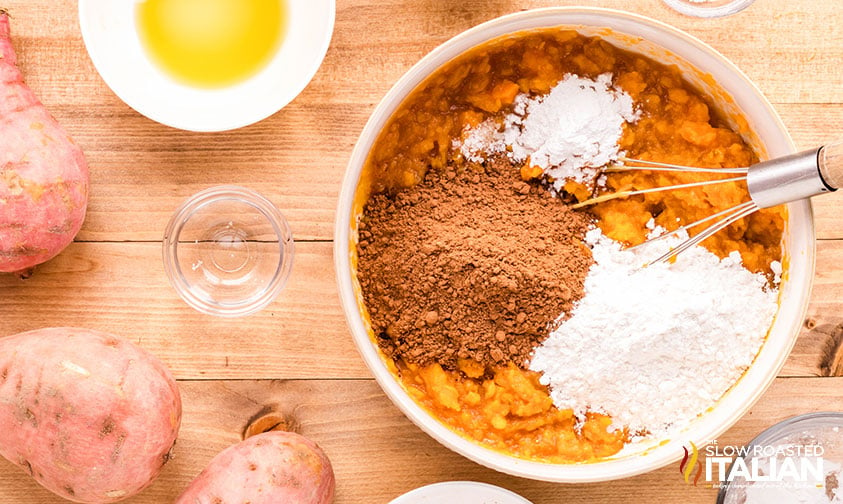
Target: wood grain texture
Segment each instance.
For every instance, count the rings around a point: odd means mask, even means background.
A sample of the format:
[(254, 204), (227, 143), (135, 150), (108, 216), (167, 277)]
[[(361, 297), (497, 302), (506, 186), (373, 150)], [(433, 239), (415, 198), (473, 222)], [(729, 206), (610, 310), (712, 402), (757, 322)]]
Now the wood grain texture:
[[(203, 315), (186, 306), (166, 280), (161, 260), (161, 248), (159, 243), (75, 243), (54, 260), (38, 268), (32, 278), (24, 281), (10, 275), (0, 276), (0, 310), (4, 336), (49, 325), (79, 326), (108, 331), (130, 338), (161, 358), (179, 379), (365, 378), (370, 376), (352, 342), (336, 292), (331, 243), (305, 242), (298, 244), (291, 279), (279, 298), (264, 311), (244, 319), (225, 320)], [(843, 370), (834, 363), (843, 358), (840, 333), (843, 319), (843, 241), (823, 240), (817, 245), (817, 271), (805, 326), (781, 376), (816, 376), (843, 375)]]
[(163, 269), (160, 243), (75, 243), (54, 260), (40, 267), (32, 278), (22, 281), (11, 275), (0, 276), (0, 311), (4, 335), (50, 325), (78, 326), (107, 331), (129, 338), (155, 354), (181, 379), (222, 378), (360, 378), (369, 376), (351, 340), (339, 302), (333, 268), (331, 243), (298, 243), (290, 281), (278, 300), (258, 314), (242, 319), (223, 319), (200, 314), (185, 304), (169, 284)]
[[(239, 183), (263, 192), (287, 215), (297, 239), (330, 240), (339, 186), (353, 146), (370, 113), (392, 84), (430, 49), (471, 26), (497, 16), (529, 8), (571, 4), (567, 2), (535, 1), (357, 1), (339, 2), (336, 29), (325, 61), (309, 87), (288, 107), (261, 123), (229, 133), (203, 134), (178, 131), (143, 118), (120, 101), (101, 80), (86, 53), (75, 16), (75, 1), (5, 0), (14, 16), (13, 35), (27, 82), (83, 147), (91, 164), (93, 184), (89, 215), (78, 239), (102, 241), (159, 240), (170, 214), (187, 197), (202, 188), (224, 183)], [(810, 148), (835, 139), (840, 133), (826, 126), (843, 122), (843, 89), (838, 84), (842, 13), (833, 0), (817, 1), (761, 0), (739, 15), (721, 20), (694, 20), (674, 13), (657, 0), (590, 0), (580, 4), (624, 9), (654, 17), (695, 34), (730, 58), (755, 81), (778, 110), (799, 148)], [(818, 235), (823, 238), (841, 238), (843, 227), (834, 223), (843, 197), (817, 198)]]
[[(216, 452), (237, 441), (249, 418), (267, 405), (276, 405), (299, 421), (303, 433), (322, 445), (334, 461), (338, 479), (337, 504), (382, 504), (420, 485), (454, 479), (486, 481), (512, 489), (537, 503), (711, 503), (716, 493), (710, 488), (685, 486), (674, 466), (633, 478), (603, 484), (563, 485), (535, 482), (495, 473), (446, 450), (410, 423), (383, 395), (356, 352), (340, 308), (332, 266), (331, 241), (336, 199), (350, 153), (369, 115), (389, 88), (428, 51), (467, 28), (500, 15), (530, 8), (573, 4), (622, 9), (644, 14), (689, 32), (726, 55), (754, 81), (773, 104), (801, 150), (839, 139), (843, 120), (843, 12), (837, 0), (759, 0), (739, 15), (717, 20), (692, 19), (673, 12), (659, 0), (338, 0), (336, 29), (326, 59), (307, 90), (279, 113), (257, 124), (231, 133), (201, 134), (177, 131), (143, 118), (119, 100), (97, 74), (80, 38), (75, 0), (0, 0), (13, 13), (13, 39), (28, 83), (84, 149), (89, 158), (93, 183), (88, 217), (76, 243), (26, 281), (0, 275), (0, 336), (45, 326), (78, 325), (122, 334), (159, 356), (178, 376), (186, 405), (177, 456), (154, 485), (129, 504), (170, 503)], [(205, 187), (231, 183), (249, 186), (268, 196), (288, 217), (298, 244), (293, 276), (279, 299), (263, 312), (245, 319), (225, 320), (199, 315), (184, 304), (166, 281), (161, 262), (160, 238), (171, 214), (186, 197)], [(843, 196), (842, 192), (814, 199), (817, 237), (817, 272), (806, 323), (781, 374), (764, 398), (718, 441), (742, 445), (767, 426), (792, 415), (820, 410), (843, 410), (843, 358)], [(50, 504), (63, 502), (38, 487), (13, 465), (0, 460), (0, 504)]]
[[(219, 184), (235, 183), (253, 188), (268, 196), (289, 219), (296, 239), (331, 240), (336, 202), (345, 169), (353, 147), (372, 107), (331, 104), (319, 107), (304, 106), (297, 101), (262, 123), (230, 133), (209, 135), (175, 131), (134, 115), (122, 116), (106, 132), (100, 122), (75, 132), (75, 138), (85, 149), (91, 163), (94, 183), (88, 216), (78, 240), (160, 240), (169, 218), (182, 201), (199, 190)], [(834, 140), (841, 133), (830, 130), (826, 125), (843, 123), (843, 106), (813, 105), (804, 106), (784, 105), (779, 110), (799, 149), (808, 149)], [(843, 208), (843, 192), (814, 199), (817, 234), (821, 239), (843, 238), (843, 225), (837, 217)], [(66, 124), (78, 124), (79, 118), (72, 115), (62, 106), (58, 118)], [(126, 194), (144, 194), (143, 198), (127, 198)], [(85, 118), (92, 122), (101, 118)]]
[[(477, 480), (499, 485), (521, 494), (536, 504), (645, 503), (652, 504), (713, 503), (717, 492), (701, 483), (696, 487), (686, 485), (678, 471), (678, 462), (645, 475), (607, 483), (580, 485), (564, 485), (531, 481), (494, 472), (446, 449), (409, 422), (383, 395), (372, 380), (293, 380), (289, 381), (236, 381), (184, 382), (180, 384), (184, 401), (184, 421), (174, 460), (167, 465), (159, 479), (142, 494), (125, 502), (129, 504), (159, 504), (173, 501), (216, 453), (238, 441), (251, 416), (268, 406), (277, 408), (298, 421), (301, 433), (316, 441), (332, 459), (337, 478), (336, 504), (384, 504), (405, 492), (422, 485), (448, 480)], [(720, 445), (730, 444), (743, 445), (773, 423), (800, 413), (824, 410), (843, 409), (843, 398), (839, 393), (843, 378), (779, 378), (760, 402), (742, 419), (718, 440)], [(35, 485), (24, 472), (0, 459), (0, 502), (22, 504), (56, 504), (64, 502)]]

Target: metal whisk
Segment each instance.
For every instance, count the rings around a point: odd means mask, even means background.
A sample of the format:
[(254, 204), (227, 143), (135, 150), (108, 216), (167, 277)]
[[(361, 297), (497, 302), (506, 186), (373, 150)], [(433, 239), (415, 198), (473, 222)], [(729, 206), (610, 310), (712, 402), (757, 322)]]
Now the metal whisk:
[(621, 157), (623, 164), (605, 170), (614, 172), (636, 170), (737, 174), (735, 177), (630, 191), (621, 191), (605, 194), (576, 204), (572, 208), (580, 208), (607, 201), (642, 194), (724, 183), (745, 181), (751, 200), (646, 241), (642, 245), (709, 222), (715, 222), (649, 264), (667, 261), (701, 242), (731, 224), (751, 214), (761, 208), (767, 208), (829, 192), (835, 191), (843, 185), (843, 141), (815, 149), (758, 163), (748, 167), (736, 168), (708, 168), (692, 167)]

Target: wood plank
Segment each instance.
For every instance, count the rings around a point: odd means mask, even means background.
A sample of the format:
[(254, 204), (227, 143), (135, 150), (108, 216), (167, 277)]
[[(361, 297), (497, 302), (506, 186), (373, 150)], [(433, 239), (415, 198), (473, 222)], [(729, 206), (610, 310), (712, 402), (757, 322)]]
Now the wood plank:
[[(270, 198), (288, 219), (297, 239), (332, 239), (336, 202), (348, 159), (372, 107), (354, 107), (347, 105), (304, 106), (296, 102), (268, 120), (236, 132), (208, 135), (175, 131), (132, 114), (114, 119), (91, 116), (58, 116), (67, 124), (75, 125), (75, 138), (85, 149), (90, 162), (93, 183), (87, 219), (77, 239), (85, 241), (110, 240), (160, 240), (172, 212), (191, 194), (210, 186), (233, 183), (253, 188)], [(836, 140), (837, 131), (829, 126), (843, 122), (843, 105), (785, 105), (778, 108), (799, 149), (810, 149)], [(838, 217), (843, 211), (843, 192), (814, 198), (816, 235), (823, 239), (843, 239), (843, 225)], [(102, 123), (113, 123), (113, 127), (103, 132)], [(313, 143), (301, 142), (304, 131)], [(61, 113), (72, 113), (62, 106)]]
[(114, 244), (77, 243), (53, 261), (41, 267), (31, 279), (22, 282), (9, 274), (0, 278), (0, 336), (47, 326), (78, 326), (108, 331), (133, 340), (159, 356), (179, 378), (345, 378), (369, 376), (351, 340), (339, 303), (333, 271), (331, 245), (327, 243), (298, 243), (291, 279), (278, 300), (257, 315), (239, 319), (224, 319), (200, 314), (183, 302), (168, 283), (161, 261), (161, 246), (157, 243)]
[(839, 241), (820, 241), (817, 245), (816, 270), (809, 309), (806, 318), (806, 323), (780, 375), (785, 376), (794, 376), (811, 375), (816, 376), (843, 375), (843, 367), (840, 363), (843, 358), (843, 307), (837, 303), (843, 299), (843, 273), (839, 267), (843, 262), (843, 244)]
[(202, 134), (176, 131), (136, 115), (107, 118), (96, 116), (66, 118), (65, 123), (78, 125), (74, 138), (84, 148), (90, 162), (92, 186), (87, 219), (77, 239), (87, 241), (160, 240), (171, 215), (185, 199), (198, 191), (212, 186), (230, 184), (246, 186), (263, 194), (277, 206), (288, 220), (296, 240), (331, 239), (339, 190), (346, 165), (357, 136), (368, 116), (345, 105), (316, 107), (294, 104), (262, 123), (230, 133)]
[[(229, 320), (203, 315), (188, 307), (168, 284), (161, 264), (160, 243), (76, 243), (57, 258), (39, 268), (31, 279), (23, 281), (9, 275), (0, 275), (0, 336), (47, 326), (79, 326), (110, 331), (136, 341), (161, 358), (180, 379), (227, 378), (249, 379), (282, 378), (364, 378), (370, 376), (354, 346), (341, 309), (335, 283), (331, 243), (298, 243), (292, 277), (281, 297), (266, 310), (244, 319)], [(823, 376), (843, 373), (835, 364), (843, 338), (843, 269), (843, 240), (818, 242), (817, 271), (808, 315), (812, 329), (804, 328), (781, 376)]]
[[(142, 494), (125, 502), (132, 504), (172, 502), (189, 482), (217, 452), (238, 441), (249, 419), (267, 406), (287, 412), (300, 424), (302, 433), (320, 444), (332, 460), (338, 481), (335, 503), (385, 503), (405, 492), (422, 485), (449, 480), (476, 480), (503, 486), (521, 494), (536, 504), (613, 502), (618, 503), (711, 503), (717, 491), (703, 486), (693, 487), (684, 483), (674, 464), (641, 476), (612, 482), (586, 485), (565, 485), (537, 482), (501, 474), (469, 461), (443, 447), (410, 423), (388, 400), (372, 380), (294, 380), (290, 381), (205, 381), (180, 383), (184, 404), (183, 424), (174, 461), (166, 466), (160, 478)], [(765, 428), (789, 416), (820, 410), (843, 409), (843, 398), (839, 393), (843, 378), (802, 378), (798, 379), (778, 379), (752, 410), (719, 440), (721, 446), (727, 444), (743, 445)], [(48, 504), (64, 502), (37, 486), (20, 469), (0, 459), (0, 501), (19, 504)]]
[[(331, 239), (336, 198), (351, 150), (371, 111), (392, 84), (430, 49), (466, 28), (497, 15), (525, 8), (554, 5), (554, 2), (430, 2), (419, 6), (411, 2), (374, 3), (361, 0), (339, 4), (337, 28), (329, 54), (312, 84), (290, 106), (266, 121), (235, 132), (214, 134), (180, 132), (145, 119), (117, 99), (98, 76), (84, 49), (71, 1), (6, 0), (14, 15), (15, 41), (27, 81), (84, 148), (91, 164), (93, 185), (88, 218), (78, 239), (85, 241), (159, 240), (170, 214), (187, 196), (208, 186), (230, 183), (247, 185), (266, 194), (287, 216), (298, 239)], [(630, 3), (616, 0), (584, 2), (589, 5), (632, 9), (672, 23), (715, 45), (753, 77), (776, 105), (800, 148), (808, 148), (835, 139), (834, 126), (843, 120), (843, 90), (837, 85), (836, 68), (843, 36), (827, 27), (843, 25), (843, 12), (825, 1), (796, 9), (784, 0), (759, 1), (739, 16), (719, 21), (689, 19), (674, 13), (655, 0)], [(818, 235), (823, 238), (842, 238), (843, 229), (834, 222), (843, 195), (817, 199)], [(738, 28), (749, 22), (761, 33), (777, 35), (760, 38)], [(794, 82), (794, 75), (812, 77), (810, 87)], [(802, 39), (820, 31), (826, 35), (809, 44)], [(390, 21), (396, 11), (403, 13), (401, 26)], [(785, 29), (798, 21), (800, 30)]]
[[(619, 9), (645, 15), (685, 30), (717, 49), (743, 69), (775, 103), (841, 103), (843, 96), (837, 78), (843, 14), (834, 0), (815, 1), (767, 0), (756, 2), (739, 15), (718, 19), (700, 19), (683, 16), (668, 8), (659, 0), (579, 0), (577, 5)], [(335, 34), (325, 64), (312, 85), (310, 96), (322, 102), (338, 99), (354, 103), (366, 103), (377, 99), (411, 65), (435, 46), (475, 25), (501, 15), (527, 9), (573, 4), (551, 0), (468, 0), (461, 2), (414, 2), (410, 0), (341, 0), (338, 4)], [(15, 17), (14, 33), (30, 83), (50, 103), (117, 106), (118, 101), (104, 86), (82, 49), (76, 13), (76, 2), (72, 0), (6, 0), (5, 4)]]
[[(843, 122), (843, 104), (821, 105), (777, 104), (776, 108), (799, 150), (812, 149), (833, 142), (840, 141), (840, 133), (837, 125)], [(812, 201), (817, 239), (843, 239), (843, 222), (840, 218), (843, 213), (843, 190), (838, 192), (813, 198)]]

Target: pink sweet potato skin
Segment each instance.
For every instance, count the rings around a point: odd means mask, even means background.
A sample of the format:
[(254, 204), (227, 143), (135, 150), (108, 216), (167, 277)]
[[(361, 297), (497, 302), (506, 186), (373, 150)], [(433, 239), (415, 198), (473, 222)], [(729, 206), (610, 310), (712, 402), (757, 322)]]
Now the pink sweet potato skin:
[(251, 437), (219, 453), (178, 499), (175, 504), (294, 504), (329, 504), (334, 500), (335, 477), (329, 460), (318, 446), (307, 438), (291, 432), (271, 431)]
[(8, 15), (0, 8), (0, 272), (19, 272), (27, 270), (54, 257), (73, 241), (85, 218), (89, 188), (88, 166), (81, 150), (23, 82), (22, 76), (16, 65), (16, 56), (11, 44)]
[(21, 467), (47, 489), (69, 500), (86, 503), (106, 503), (115, 502), (136, 494), (152, 482), (171, 455), (181, 421), (181, 401), (177, 385), (169, 371), (154, 357), (128, 341), (105, 333), (75, 328), (48, 328), (0, 338), (0, 455)]

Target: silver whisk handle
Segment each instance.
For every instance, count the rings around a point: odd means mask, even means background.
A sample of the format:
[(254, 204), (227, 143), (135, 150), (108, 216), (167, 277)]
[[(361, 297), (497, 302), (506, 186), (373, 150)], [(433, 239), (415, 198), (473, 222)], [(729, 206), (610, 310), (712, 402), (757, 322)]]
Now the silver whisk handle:
[(821, 148), (818, 159), (820, 173), (826, 184), (836, 190), (843, 187), (843, 142), (836, 142), (838, 143), (829, 144)]
[(760, 208), (772, 207), (789, 202), (807, 198), (824, 193), (834, 191), (843, 184), (843, 144), (833, 144), (828, 146), (774, 159), (756, 164), (750, 167), (747, 173), (747, 185), (751, 199)]

